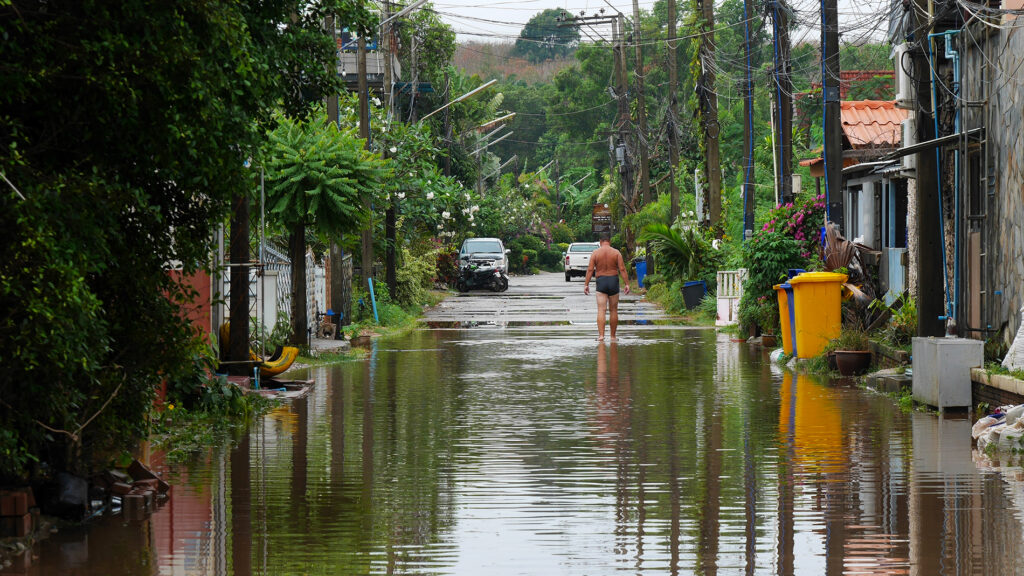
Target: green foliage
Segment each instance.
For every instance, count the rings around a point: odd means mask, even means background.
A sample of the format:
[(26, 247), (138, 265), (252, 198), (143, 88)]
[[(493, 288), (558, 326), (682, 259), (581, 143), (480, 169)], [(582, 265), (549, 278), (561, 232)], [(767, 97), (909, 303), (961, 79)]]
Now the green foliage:
[(532, 249), (524, 249), (521, 251), (522, 257), (522, 267), (523, 271), (533, 273), (534, 268), (536, 267), (538, 255), (537, 251)]
[(567, 245), (574, 242), (574, 237), (571, 231), (567, 225), (559, 221), (558, 223), (552, 224), (550, 228), (551, 242), (558, 244), (563, 244)]
[(365, 221), (366, 215), (362, 208), (362, 201), (374, 194), (388, 173), (383, 162), (379, 158), (363, 149), (364, 142), (358, 136), (354, 128), (342, 130), (319, 119), (305, 121), (279, 116), (277, 128), (270, 133), (265, 162), (268, 211), (276, 221), (290, 229), (297, 225), (308, 225), (323, 233), (343, 234), (358, 230)]
[(562, 258), (562, 251), (555, 249), (544, 249), (538, 253), (538, 260), (541, 268), (546, 271), (552, 271), (556, 272), (564, 270), (564, 266)]
[(886, 311), (890, 312), (890, 318), (881, 332), (881, 337), (884, 342), (895, 347), (905, 347), (910, 344), (917, 331), (917, 312), (915, 299), (908, 294), (902, 294), (891, 305), (887, 305), (881, 300), (873, 300), (868, 308), (878, 311)]
[[(0, 341), (4, 342), (6, 372), (0, 384), (0, 418), (4, 449), (15, 456), (2, 459), (0, 475), (11, 478), (33, 472), (23, 468), (37, 459), (51, 470), (86, 471), (143, 434), (156, 383), (196, 369), (190, 359), (197, 352), (196, 335), (179, 313), (193, 294), (180, 280), (206, 264), (214, 230), (224, 219), (232, 198), (242, 198), (252, 189), (251, 172), (243, 164), (260, 146), (276, 106), (297, 117), (309, 113), (311, 104), (340, 85), (331, 65), (336, 48), (321, 26), (327, 10), (357, 25), (373, 26), (363, 2), (270, 2), (257, 5), (216, 0), (198, 3), (156, 3), (131, 0), (114, 4), (63, 2), (52, 4), (14, 0), (1, 3), (0, 79), (0, 172), (21, 191), (18, 196), (4, 183), (0, 198), (0, 234), (7, 254), (0, 264)], [(171, 261), (181, 264), (181, 273), (169, 269)]]
[(657, 254), (656, 268), (664, 275), (673, 280), (705, 280), (713, 289), (716, 273), (722, 262), (722, 252), (712, 247), (712, 242), (703, 236), (700, 230), (695, 227), (688, 228), (681, 233), (675, 229), (663, 224), (651, 224), (645, 227), (637, 242), (650, 242)]
[(403, 248), (401, 254), (402, 265), (397, 268), (396, 275), (397, 280), (395, 298), (396, 303), (403, 306), (420, 306), (427, 302), (429, 292), (433, 287), (438, 274), (437, 264), (438, 250), (431, 250), (414, 257), (408, 248)]
[(784, 233), (768, 230), (763, 230), (756, 233), (743, 245), (744, 264), (749, 272), (739, 306), (739, 321), (742, 331), (761, 320), (767, 320), (770, 312), (762, 312), (762, 308), (774, 306), (777, 319), (777, 299), (772, 286), (785, 280), (788, 268), (801, 268), (806, 259), (801, 257), (800, 246), (793, 238)]
[(579, 41), (580, 35), (578, 28), (573, 26), (559, 26), (560, 9), (550, 8), (538, 13), (531, 18), (523, 28), (513, 50), (513, 55), (524, 58), (534, 63), (549, 59), (562, 57), (569, 53)]
[(823, 195), (812, 197), (804, 197), (797, 202), (778, 206), (770, 211), (762, 228), (763, 231), (774, 231), (781, 232), (793, 238), (801, 247), (801, 258), (810, 258), (818, 253), (820, 244), (820, 228), (824, 225), (825, 207), (825, 199)]
[(832, 340), (826, 347), (826, 351), (840, 350), (851, 351), (862, 351), (871, 349), (871, 341), (869, 336), (863, 329), (847, 328), (843, 328), (838, 338)]

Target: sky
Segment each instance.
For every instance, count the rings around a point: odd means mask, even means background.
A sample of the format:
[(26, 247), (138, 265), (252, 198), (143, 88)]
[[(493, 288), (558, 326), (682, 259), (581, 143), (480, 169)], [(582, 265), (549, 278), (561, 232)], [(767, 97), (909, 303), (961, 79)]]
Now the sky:
[[(603, 8), (606, 15), (613, 13), (613, 7), (630, 18), (632, 14), (632, 2), (620, 0), (501, 0), (490, 2), (483, 0), (434, 0), (434, 9), (445, 22), (451, 25), (458, 35), (458, 42), (511, 42), (516, 38), (527, 21), (537, 13), (549, 8), (563, 9), (577, 16), (583, 10), (587, 16), (593, 15)], [(879, 38), (886, 28), (889, 0), (839, 0), (841, 36), (844, 42), (855, 42), (870, 35)], [(789, 4), (794, 7), (799, 21), (803, 24), (793, 37), (795, 44), (801, 39), (815, 41), (819, 38), (820, 0), (790, 0)], [(640, 9), (649, 11), (655, 4), (656, 0), (639, 0)], [(680, 6), (689, 4), (689, 0), (678, 0)]]

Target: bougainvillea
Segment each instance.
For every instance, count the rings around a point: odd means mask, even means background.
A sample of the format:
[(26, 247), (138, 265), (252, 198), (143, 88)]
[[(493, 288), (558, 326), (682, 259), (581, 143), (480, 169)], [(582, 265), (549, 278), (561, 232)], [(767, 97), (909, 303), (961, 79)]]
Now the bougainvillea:
[(824, 223), (825, 200), (823, 194), (813, 197), (809, 197), (796, 203), (789, 203), (781, 205), (769, 212), (767, 220), (763, 226), (761, 231), (779, 232), (791, 237), (800, 245), (802, 258), (808, 258), (817, 251), (820, 238), (820, 230)]

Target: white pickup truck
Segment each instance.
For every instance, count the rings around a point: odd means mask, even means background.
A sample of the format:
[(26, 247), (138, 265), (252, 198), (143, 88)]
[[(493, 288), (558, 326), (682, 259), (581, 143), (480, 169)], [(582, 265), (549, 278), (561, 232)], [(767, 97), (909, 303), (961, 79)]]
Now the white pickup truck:
[(577, 242), (569, 245), (565, 254), (564, 264), (565, 276), (566, 282), (570, 282), (573, 276), (585, 276), (588, 267), (591, 254), (601, 245), (596, 242)]

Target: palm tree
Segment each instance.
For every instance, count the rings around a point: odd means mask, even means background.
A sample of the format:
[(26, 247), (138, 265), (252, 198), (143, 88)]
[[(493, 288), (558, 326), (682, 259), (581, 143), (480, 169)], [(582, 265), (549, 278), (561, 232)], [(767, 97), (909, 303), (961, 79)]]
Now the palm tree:
[(267, 173), (267, 204), (271, 217), (288, 230), (292, 289), (291, 344), (300, 345), (306, 342), (308, 320), (306, 312), (306, 235), (308, 227), (318, 234), (341, 234), (360, 229), (370, 216), (363, 209), (362, 199), (378, 190), (387, 172), (385, 161), (364, 149), (364, 142), (350, 130), (339, 130), (335, 125), (314, 120), (305, 121), (282, 117), (276, 129), (270, 133), (265, 165)]

